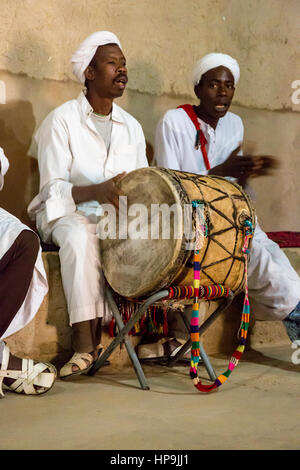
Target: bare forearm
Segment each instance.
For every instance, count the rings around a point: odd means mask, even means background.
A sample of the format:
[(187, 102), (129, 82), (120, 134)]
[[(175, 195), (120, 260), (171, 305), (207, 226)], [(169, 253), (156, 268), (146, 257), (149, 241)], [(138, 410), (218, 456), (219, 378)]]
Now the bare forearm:
[(96, 194), (96, 190), (98, 186), (97, 184), (93, 184), (95, 185), (81, 186), (73, 186), (72, 191), (72, 196), (76, 205), (83, 202), (87, 202), (93, 200), (97, 200)]
[(223, 165), (219, 165), (209, 170), (208, 174), (210, 175), (221, 176), (229, 176), (224, 174), (224, 170)]
[(72, 196), (74, 200), (75, 204), (86, 202), (93, 200), (97, 201), (101, 204), (106, 203), (113, 204), (117, 209), (119, 204), (119, 196), (122, 195), (121, 191), (118, 189), (117, 184), (120, 179), (126, 175), (124, 171), (123, 173), (119, 174), (112, 178), (101, 183), (84, 186), (73, 186), (72, 191)]

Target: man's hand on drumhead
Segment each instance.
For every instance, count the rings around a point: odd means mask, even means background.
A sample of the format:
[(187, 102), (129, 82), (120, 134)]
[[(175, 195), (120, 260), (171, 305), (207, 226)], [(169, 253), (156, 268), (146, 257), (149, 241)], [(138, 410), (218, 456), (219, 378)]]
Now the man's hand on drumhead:
[(112, 178), (104, 182), (97, 185), (96, 194), (96, 198), (99, 203), (103, 203), (112, 204), (119, 210), (119, 196), (123, 195), (121, 191), (118, 186), (118, 181), (126, 175), (126, 172), (122, 172), (124, 173), (119, 174)]

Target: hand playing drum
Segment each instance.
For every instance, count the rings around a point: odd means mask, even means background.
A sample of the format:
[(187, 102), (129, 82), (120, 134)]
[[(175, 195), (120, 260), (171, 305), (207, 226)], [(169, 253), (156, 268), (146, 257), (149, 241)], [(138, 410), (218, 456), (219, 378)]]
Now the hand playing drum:
[(237, 178), (238, 184), (244, 186), (248, 178), (262, 176), (271, 174), (271, 170), (279, 167), (279, 161), (272, 156), (268, 155), (252, 155), (248, 154), (244, 155), (238, 155), (241, 149), (239, 145), (231, 154), (225, 162), (213, 168), (209, 173), (215, 175), (224, 177), (229, 176)]

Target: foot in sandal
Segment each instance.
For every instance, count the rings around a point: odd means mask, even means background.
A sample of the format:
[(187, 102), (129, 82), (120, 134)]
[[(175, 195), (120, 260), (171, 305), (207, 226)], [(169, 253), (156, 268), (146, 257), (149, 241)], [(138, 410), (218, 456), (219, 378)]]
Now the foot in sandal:
[(10, 353), (9, 347), (5, 345), (3, 350), (2, 361), (0, 369), (0, 397), (4, 397), (4, 393), (2, 387), (4, 384), (7, 389), (16, 393), (28, 395), (39, 395), (45, 393), (51, 389), (54, 384), (57, 374), (56, 369), (52, 364), (44, 362), (37, 362), (30, 359), (22, 359), (15, 356)]
[(81, 353), (75, 352), (69, 360), (61, 369), (59, 374), (60, 378), (65, 378), (73, 376), (82, 374), (86, 374), (90, 370), (94, 363), (96, 361), (102, 350), (101, 348), (89, 353)]
[[(173, 338), (169, 338), (165, 337), (160, 339), (157, 341), (148, 344), (141, 343), (138, 347), (138, 356), (140, 360), (163, 360), (170, 359), (176, 355), (182, 347), (185, 342), (185, 340)], [(182, 359), (185, 360), (190, 360), (190, 355), (191, 353), (189, 349), (184, 355)]]

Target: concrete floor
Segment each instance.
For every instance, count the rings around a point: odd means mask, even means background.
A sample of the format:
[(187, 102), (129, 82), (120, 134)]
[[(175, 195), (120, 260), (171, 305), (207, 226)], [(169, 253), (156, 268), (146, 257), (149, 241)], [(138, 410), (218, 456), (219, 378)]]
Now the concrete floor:
[[(141, 390), (132, 368), (128, 366), (118, 370), (115, 366), (104, 367), (94, 377), (80, 376), (67, 382), (58, 380), (50, 393), (37, 397), (23, 397), (6, 391), (5, 399), (0, 400), (1, 415), (0, 430), (0, 449), (15, 450), (62, 450), (67, 449), (104, 450), (142, 450), (153, 449), (157, 450), (232, 449), (300, 449), (300, 366), (292, 363), (291, 356), (294, 350), (289, 345), (278, 347), (264, 347), (247, 351), (228, 381), (216, 392), (202, 395), (193, 386), (188, 374), (189, 366), (185, 365), (170, 369), (156, 365), (145, 365), (144, 370), (151, 388), (150, 392)], [(227, 369), (229, 356), (218, 356), (210, 358), (218, 374)], [(205, 379), (207, 373), (201, 368), (198, 374)]]

